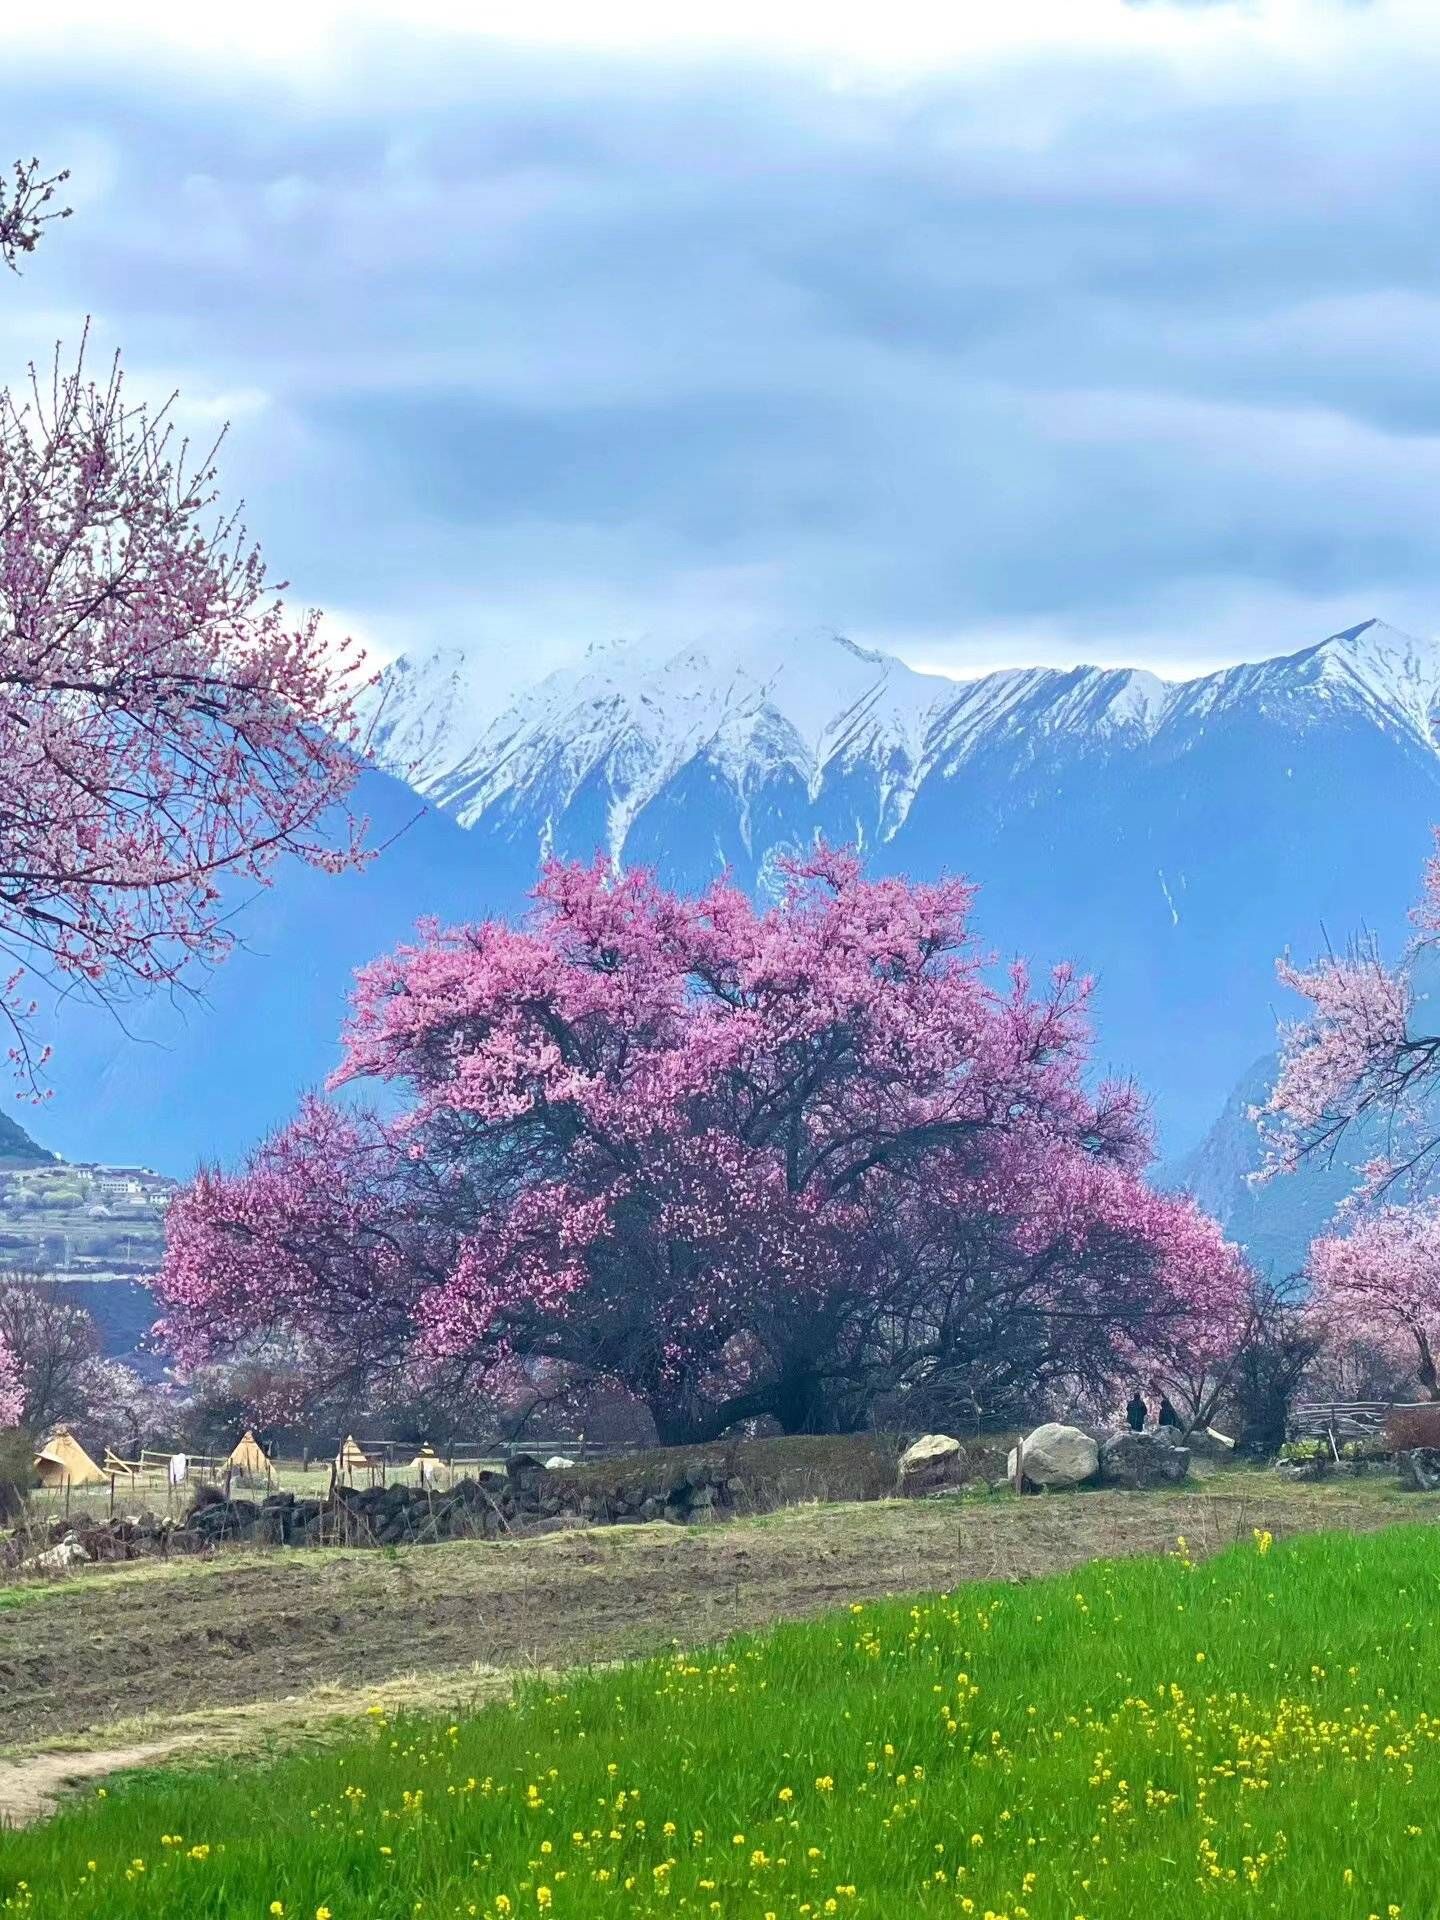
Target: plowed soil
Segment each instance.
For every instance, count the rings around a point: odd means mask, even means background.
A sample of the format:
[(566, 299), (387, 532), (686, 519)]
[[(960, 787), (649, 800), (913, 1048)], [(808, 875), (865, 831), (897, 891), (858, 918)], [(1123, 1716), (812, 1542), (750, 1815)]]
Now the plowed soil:
[(1360, 1530), (1437, 1515), (1428, 1498), (1318, 1497), (1256, 1477), (1252, 1485), (1219, 1493), (1069, 1495), (800, 1508), (727, 1526), (603, 1528), (495, 1544), (468, 1543), (384, 1552), (323, 1553), (283, 1550), (166, 1567), (101, 1570), (0, 1608), (0, 1742), (12, 1752), (65, 1739), (77, 1747), (106, 1745), (106, 1727), (143, 1721), (156, 1726), (202, 1710), (293, 1698), (327, 1685), (352, 1689), (475, 1667), (508, 1670), (563, 1667), (627, 1657), (890, 1593), (947, 1588), (964, 1579), (1025, 1579), (1100, 1556), (1166, 1551), (1182, 1533), (1198, 1554), (1267, 1526), (1278, 1536), (1325, 1526)]

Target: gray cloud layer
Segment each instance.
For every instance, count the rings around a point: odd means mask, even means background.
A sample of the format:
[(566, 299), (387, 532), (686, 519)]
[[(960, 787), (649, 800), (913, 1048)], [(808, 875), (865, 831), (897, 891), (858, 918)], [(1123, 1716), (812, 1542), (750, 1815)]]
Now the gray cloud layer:
[(0, 122), (12, 147), (73, 165), (77, 216), (0, 297), (0, 356), (10, 369), (89, 308), (147, 388), (183, 387), (197, 421), (234, 417), (226, 476), (283, 571), (393, 645), (459, 639), (493, 650), (502, 678), (614, 633), (832, 626), (925, 663), (964, 668), (1014, 659), (1140, 658), (1165, 670), (1303, 644), (1321, 628), (1375, 612), (1427, 631), (1440, 625), (1440, 259), (1434, 117), (1440, 50), (1374, 8), (1350, 10), (1342, 58), (1244, 42), (1191, 62), (1157, 48), (1015, 55), (921, 80), (842, 84), (793, 65), (545, 55), (400, 35), (359, 39), (334, 86), (173, 63), (55, 70), (31, 54), (0, 80)]

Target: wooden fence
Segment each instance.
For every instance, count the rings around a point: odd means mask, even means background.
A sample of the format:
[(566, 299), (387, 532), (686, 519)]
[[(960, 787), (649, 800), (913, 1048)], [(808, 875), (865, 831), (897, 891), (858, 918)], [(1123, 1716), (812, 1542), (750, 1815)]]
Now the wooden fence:
[(1335, 1441), (1372, 1437), (1382, 1433), (1390, 1413), (1435, 1406), (1435, 1402), (1319, 1401), (1296, 1403), (1291, 1412), (1289, 1430), (1293, 1437), (1332, 1437)]

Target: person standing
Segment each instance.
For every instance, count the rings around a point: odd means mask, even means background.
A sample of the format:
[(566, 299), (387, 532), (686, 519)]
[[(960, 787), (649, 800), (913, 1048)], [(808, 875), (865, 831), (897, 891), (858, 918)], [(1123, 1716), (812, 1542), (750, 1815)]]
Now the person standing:
[(1133, 1431), (1139, 1432), (1145, 1427), (1148, 1416), (1146, 1404), (1137, 1387), (1127, 1405), (1126, 1414), (1129, 1427)]

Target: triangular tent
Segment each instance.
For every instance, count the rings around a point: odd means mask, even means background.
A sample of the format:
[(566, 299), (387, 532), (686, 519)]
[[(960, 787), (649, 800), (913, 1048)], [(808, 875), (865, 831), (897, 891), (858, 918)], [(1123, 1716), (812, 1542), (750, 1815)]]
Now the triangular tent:
[(443, 1464), (439, 1456), (428, 1441), (423, 1443), (419, 1451), (410, 1464), (413, 1469), (435, 1468)]
[(372, 1464), (353, 1435), (347, 1435), (339, 1450), (338, 1464), (342, 1471), (353, 1469), (364, 1469)]
[(247, 1428), (239, 1442), (228, 1457), (227, 1465), (236, 1473), (257, 1478), (267, 1475), (270, 1470), (270, 1461), (251, 1429)]
[(82, 1447), (67, 1427), (59, 1426), (43, 1444), (34, 1459), (35, 1472), (42, 1488), (61, 1488), (68, 1482), (72, 1486), (103, 1483), (107, 1476)]

